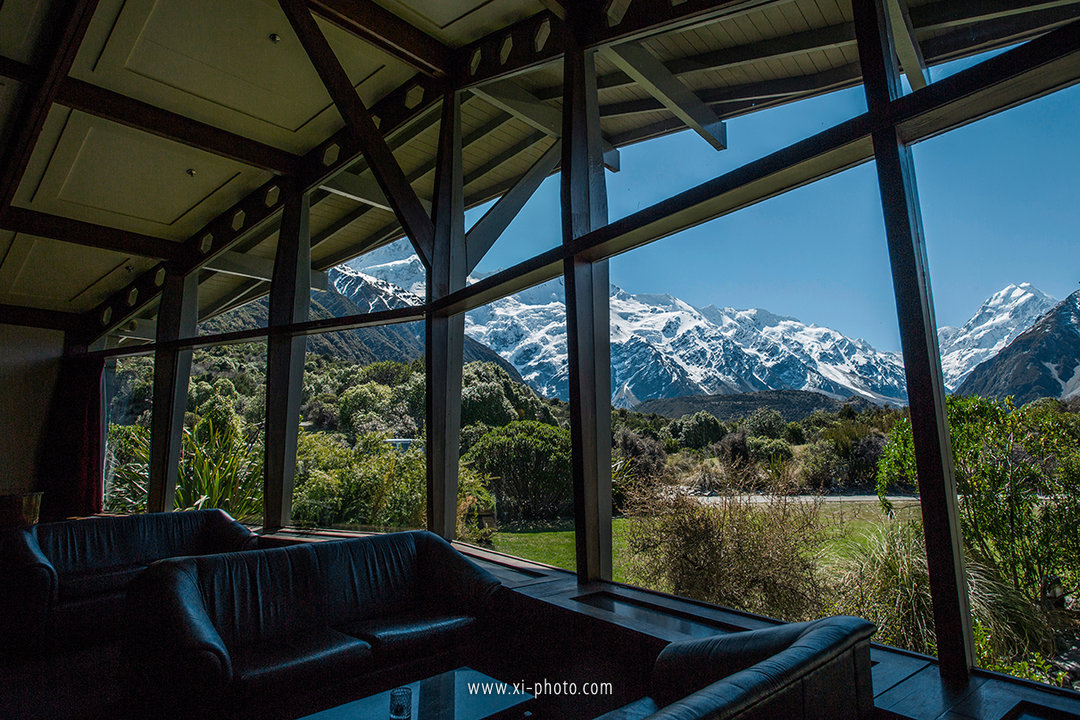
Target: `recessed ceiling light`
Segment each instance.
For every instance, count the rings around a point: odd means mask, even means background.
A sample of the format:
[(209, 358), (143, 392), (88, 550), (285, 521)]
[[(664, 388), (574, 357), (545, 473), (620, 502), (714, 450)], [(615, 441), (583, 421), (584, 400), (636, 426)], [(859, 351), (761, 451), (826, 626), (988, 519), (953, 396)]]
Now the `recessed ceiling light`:
[(276, 44), (280, 42), (282, 38), (280, 34), (275, 32), (269, 34), (268, 38), (272, 43)]
[(196, 169), (192, 168), (188, 168), (186, 171), (186, 174), (191, 177), (195, 177), (197, 173)]

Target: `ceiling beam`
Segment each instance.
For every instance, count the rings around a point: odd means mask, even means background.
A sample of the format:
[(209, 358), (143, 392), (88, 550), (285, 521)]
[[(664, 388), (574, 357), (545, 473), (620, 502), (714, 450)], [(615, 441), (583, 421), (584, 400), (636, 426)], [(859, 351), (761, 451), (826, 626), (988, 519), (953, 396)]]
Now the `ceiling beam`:
[[(374, 178), (346, 171), (341, 173), (322, 184), (320, 188), (329, 193), (357, 202), (390, 212), (394, 212), (385, 195)], [(418, 197), (426, 213), (431, 214), (431, 201)]]
[(164, 261), (176, 261), (181, 257), (182, 247), (180, 243), (164, 239), (40, 212), (12, 205), (0, 219), (0, 228), (15, 232), (69, 243)]
[(70, 108), (192, 147), (278, 174), (292, 174), (297, 167), (298, 157), (293, 154), (128, 97), (74, 78), (67, 78), (60, 85), (55, 101)]
[[(216, 272), (269, 282), (273, 276), (274, 260), (239, 252), (227, 251), (219, 255), (206, 264), (203, 268)], [(328, 278), (325, 272), (313, 270), (311, 274), (311, 288), (319, 290), (326, 290), (328, 286)]]
[(307, 6), (314, 12), (341, 28), (399, 59), (418, 71), (434, 78), (446, 78), (451, 75), (454, 65), (454, 49), (446, 45), (370, 0), (307, 0)]
[(0, 317), (3, 324), (13, 325), (62, 331), (66, 332), (79, 330), (82, 319), (80, 314), (54, 310), (4, 304), (0, 304)]
[(7, 212), (24, 173), (61, 83), (67, 76), (99, 0), (75, 0), (61, 5), (52, 11), (58, 23), (55, 31), (46, 42), (50, 52), (39, 77), (39, 81), (30, 91), (13, 123), (15, 129), (3, 154), (0, 166), (0, 217)]
[(453, 314), (467, 311), (561, 275), (565, 259), (579, 257), (597, 261), (625, 252), (858, 165), (873, 158), (872, 134), (877, 124), (896, 128), (905, 143), (918, 142), (1080, 81), (1080, 21), (1076, 21), (892, 102), (885, 116), (864, 114), (590, 232), (571, 244), (553, 249), (479, 281), (433, 304), (438, 314)]
[(425, 265), (429, 267), (432, 253), (434, 231), (432, 223), (372, 118), (313, 17), (301, 0), (278, 0), (337, 109), (356, 139), (381, 188)]
[(627, 44), (604, 47), (602, 54), (636, 82), (644, 90), (684, 123), (688, 127), (692, 129), (717, 150), (724, 150), (727, 146), (726, 126), (706, 104), (664, 66), (656, 57), (640, 44)]
[(913, 90), (921, 89), (929, 84), (930, 80), (925, 61), (915, 33), (908, 9), (907, 0), (886, 0), (888, 25), (894, 49), (901, 67)]
[(561, 0), (540, 0), (540, 2), (545, 8), (548, 11), (560, 20), (565, 20), (566, 16), (566, 9)]
[[(473, 94), (481, 98), (492, 105), (514, 116), (552, 138), (559, 139), (562, 135), (562, 114), (559, 109), (544, 102), (512, 80), (502, 80), (485, 85), (472, 88)], [(605, 166), (614, 173), (618, 171), (620, 163), (618, 150), (605, 139), (602, 143)]]
[(509, 190), (504, 193), (466, 233), (465, 237), (466, 251), (466, 273), (472, 272), (480, 261), (506, 229), (535, 192), (544, 179), (552, 173), (560, 163), (562, 140), (557, 140), (548, 149), (517, 181)]

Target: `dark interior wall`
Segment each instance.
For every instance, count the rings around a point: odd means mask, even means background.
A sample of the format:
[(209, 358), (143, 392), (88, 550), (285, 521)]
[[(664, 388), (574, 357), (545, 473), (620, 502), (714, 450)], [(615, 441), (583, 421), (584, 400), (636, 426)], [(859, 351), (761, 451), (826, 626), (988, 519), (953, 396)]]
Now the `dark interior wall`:
[(64, 333), (57, 331), (0, 324), (0, 494), (30, 490), (34, 484), (34, 473), (37, 450), (56, 382), (59, 363), (63, 350)]

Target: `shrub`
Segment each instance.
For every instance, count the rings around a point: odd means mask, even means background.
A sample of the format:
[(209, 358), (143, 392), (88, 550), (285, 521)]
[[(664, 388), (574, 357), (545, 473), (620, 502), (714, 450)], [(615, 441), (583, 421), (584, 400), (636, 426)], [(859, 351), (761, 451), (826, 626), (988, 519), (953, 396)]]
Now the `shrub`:
[(784, 461), (792, 459), (793, 455), (790, 445), (783, 440), (751, 435), (746, 441), (749, 454), (753, 460), (766, 462), (776, 459)]
[[(974, 397), (948, 397), (947, 406), (963, 536), (972, 555), (984, 564), (996, 567), (1033, 602), (1041, 599), (1043, 582), (1051, 576), (1061, 576), (1069, 588), (1080, 582), (1080, 542), (1075, 529), (1080, 522), (1080, 417), (1060, 410), (1058, 403), (1036, 403), (1017, 409), (1010, 399), (996, 400)], [(910, 420), (904, 419), (895, 423), (878, 465), (877, 484), (881, 498), (889, 487), (915, 483), (915, 463)]]
[(731, 492), (706, 505), (683, 495), (643, 497), (634, 505), (634, 521), (628, 524), (627, 540), (630, 553), (628, 573), (631, 582), (655, 589), (791, 621), (820, 616), (824, 607), (824, 585), (814, 554), (824, 538), (819, 503), (771, 494), (762, 504), (744, 493)]
[(702, 449), (720, 440), (725, 434), (725, 427), (716, 417), (705, 411), (699, 411), (691, 415), (684, 416), (677, 422), (679, 431), (678, 438), (679, 444), (683, 447), (693, 449)]
[(786, 428), (783, 418), (779, 412), (773, 409), (761, 407), (756, 410), (742, 422), (742, 426), (748, 436), (778, 439), (782, 436)]
[(570, 513), (572, 509), (571, 464), (571, 443), (569, 431), (534, 421), (515, 421), (503, 427), (493, 429), (477, 441), (463, 459), (478, 471), (490, 477), (490, 484), (500, 518), (509, 521), (553, 520)]
[[(840, 553), (835, 568), (836, 611), (865, 617), (878, 626), (878, 640), (890, 645), (927, 654), (935, 654), (933, 613), (922, 527), (919, 522), (891, 521), (850, 542), (846, 552)], [(979, 665), (986, 668), (1006, 668), (1034, 654), (1052, 649), (1052, 632), (1046, 617), (1036, 606), (991, 567), (968, 559), (966, 567), (968, 592), (976, 631)]]
[(845, 470), (843, 460), (838, 456), (832, 443), (825, 440), (817, 440), (804, 449), (801, 454), (801, 461), (802, 473), (805, 484), (814, 489), (825, 490), (835, 487), (842, 483)]
[(491, 426), (503, 426), (518, 418), (514, 408), (504, 394), (500, 385), (493, 382), (479, 382), (464, 388), (462, 392), (461, 423), (463, 427), (477, 423), (481, 423)]
[(796, 422), (792, 421), (785, 426), (783, 438), (789, 443), (793, 445), (803, 445), (806, 441), (806, 435), (802, 425)]

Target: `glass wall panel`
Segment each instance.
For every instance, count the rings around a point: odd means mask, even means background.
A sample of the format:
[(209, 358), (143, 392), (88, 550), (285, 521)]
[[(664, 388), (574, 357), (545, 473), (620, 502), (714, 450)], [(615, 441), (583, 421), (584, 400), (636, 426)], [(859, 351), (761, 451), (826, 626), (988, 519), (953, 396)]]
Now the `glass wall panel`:
[(308, 337), (305, 366), (292, 520), (296, 526), (381, 531), (426, 527), (426, 464), (425, 443), (426, 383), (424, 363), (424, 323), (411, 323), (325, 333)]
[(613, 431), (614, 579), (791, 621), (844, 611), (862, 615), (872, 610), (854, 590), (874, 585), (873, 601), (884, 604), (889, 591), (876, 549), (893, 528), (917, 521), (920, 513), (913, 493), (891, 498), (898, 515), (890, 519), (875, 492), (877, 463), (890, 428), (905, 415), (907, 395), (875, 169), (869, 163), (611, 259), (611, 324)]
[(105, 371), (106, 387), (105, 394), (107, 430), (105, 454), (103, 511), (107, 513), (128, 514), (145, 512), (148, 498), (148, 472), (150, 449), (150, 433), (153, 399), (154, 355), (121, 357), (106, 363)]
[(575, 568), (571, 465), (571, 446), (567, 408), (568, 391), (565, 294), (561, 278), (484, 306), (466, 314), (466, 349), (462, 396), (461, 477), (470, 483), (487, 485), (494, 507), (494, 518), (479, 518), (474, 537), (499, 551), (571, 570)]
[(187, 410), (183, 431), (179, 472), (174, 504), (176, 510), (220, 507), (242, 522), (261, 522), (263, 506), (264, 431), (265, 415), (266, 342), (258, 342), (217, 346), (196, 350), (193, 355)]
[[(1080, 295), (1076, 291), (1080, 247), (1076, 243), (1080, 214), (1075, 168), (1080, 161), (1080, 145), (1076, 141), (1076, 119), (1080, 113), (1080, 88), (1070, 88), (917, 145), (914, 150), (935, 304), (965, 555), (978, 666), (1054, 684), (1072, 685), (1067, 654), (1080, 633), (1074, 599), (1080, 586), (1080, 550), (1075, 529), (1080, 518), (1080, 404), (1077, 400), (1080, 357), (1077, 341)], [(901, 423), (888, 438), (886, 477), (895, 486), (912, 485), (910, 429)]]

